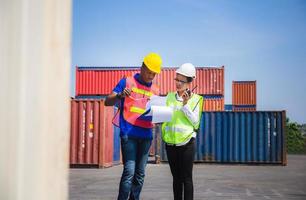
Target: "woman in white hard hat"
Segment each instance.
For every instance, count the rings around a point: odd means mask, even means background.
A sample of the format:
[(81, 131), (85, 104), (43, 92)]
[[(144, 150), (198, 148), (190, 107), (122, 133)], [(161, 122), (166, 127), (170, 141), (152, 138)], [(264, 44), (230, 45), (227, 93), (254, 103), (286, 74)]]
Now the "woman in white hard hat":
[(184, 195), (184, 200), (189, 200), (193, 199), (193, 184), (192, 173), (195, 150), (195, 144), (196, 130), (199, 128), (202, 111), (203, 100), (202, 96), (195, 94), (190, 89), (191, 83), (196, 77), (196, 68), (190, 63), (185, 63), (176, 70), (176, 75), (175, 79), (176, 83), (176, 92), (170, 92), (167, 96), (167, 105), (173, 108), (174, 112), (171, 121), (163, 123), (162, 128), (162, 138), (165, 143), (168, 160), (173, 178), (173, 191), (175, 200), (179, 200), (183, 199), (183, 193)]

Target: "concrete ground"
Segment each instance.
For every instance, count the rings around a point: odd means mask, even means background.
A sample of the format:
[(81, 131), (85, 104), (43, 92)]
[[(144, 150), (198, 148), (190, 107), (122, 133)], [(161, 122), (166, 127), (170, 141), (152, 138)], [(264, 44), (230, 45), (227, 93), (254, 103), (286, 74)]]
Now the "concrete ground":
[[(264, 199), (291, 200), (306, 200), (306, 156), (298, 155), (288, 155), (288, 166), (269, 166), (263, 165), (259, 166), (237, 165), (201, 164), (195, 164), (193, 173), (194, 179), (194, 199), (199, 200), (219, 200), (223, 199), (232, 200), (259, 200)], [(116, 199), (118, 190), (118, 186), (122, 171), (122, 165), (104, 169), (70, 169), (70, 177), (69, 190), (70, 200), (101, 200)], [(173, 199), (172, 192), (172, 178), (168, 164), (148, 164), (144, 186), (141, 195), (141, 199), (148, 200), (164, 200)]]

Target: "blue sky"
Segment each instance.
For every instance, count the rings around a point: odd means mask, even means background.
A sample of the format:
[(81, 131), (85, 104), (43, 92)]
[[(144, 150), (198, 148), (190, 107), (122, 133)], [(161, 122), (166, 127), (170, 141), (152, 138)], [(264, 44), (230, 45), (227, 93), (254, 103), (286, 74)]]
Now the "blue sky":
[(150, 52), (158, 52), (163, 58), (164, 66), (178, 66), (183, 63), (190, 62), (197, 66), (225, 66), (225, 104), (231, 104), (231, 85), (233, 80), (257, 80), (257, 98), (258, 110), (286, 110), (291, 121), (306, 123), (306, 0), (185, 0), (160, 0), (148, 1), (132, 0), (126, 1), (120, 0), (73, 0), (72, 60), (72, 81), (74, 85), (74, 66), (139, 66), (144, 55)]

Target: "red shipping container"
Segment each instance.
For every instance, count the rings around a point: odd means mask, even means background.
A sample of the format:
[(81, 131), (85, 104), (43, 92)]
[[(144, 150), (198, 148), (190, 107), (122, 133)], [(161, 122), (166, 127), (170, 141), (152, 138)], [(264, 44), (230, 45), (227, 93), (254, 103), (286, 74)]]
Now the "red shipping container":
[(100, 110), (104, 111), (100, 119), (100, 148), (99, 167), (108, 167), (112, 166), (113, 160), (113, 152), (114, 146), (113, 148), (113, 143), (114, 137), (113, 139), (114, 131), (112, 121), (114, 114), (114, 108), (111, 106), (104, 106), (104, 100), (103, 103), (100, 103)]
[(205, 98), (204, 96), (203, 111), (224, 111), (224, 98), (223, 96), (217, 97), (215, 97), (211, 96), (213, 97), (206, 96)]
[(256, 81), (233, 81), (232, 84), (232, 104), (235, 105), (256, 105)]
[(113, 88), (114, 88), (121, 78), (128, 76), (130, 76), (140, 71), (139, 70), (138, 68), (116, 68), (116, 70), (108, 68), (97, 68), (81, 67), (77, 67), (76, 70), (76, 91), (75, 95), (77, 96), (81, 96), (83, 95), (87, 96), (94, 95), (107, 95), (111, 93)]
[(108, 167), (112, 165), (113, 151), (113, 126), (111, 122), (113, 115), (113, 107), (104, 107), (104, 100), (79, 100), (71, 99), (71, 125), (70, 148), (70, 164), (76, 164), (97, 165), (101, 167)]
[[(139, 68), (117, 67), (110, 68), (98, 67), (93, 68), (85, 67), (76, 67), (76, 87), (75, 96), (91, 96), (100, 95), (102, 96), (110, 94), (112, 90), (116, 85), (120, 79), (126, 76), (130, 76), (138, 72), (139, 72)], [(198, 94), (207, 95), (224, 95), (224, 66), (220, 67), (198, 67), (196, 73), (197, 77), (192, 84), (192, 88), (197, 85), (195, 92)], [(175, 91), (175, 80), (174, 82), (176, 68), (163, 68), (160, 74), (156, 75), (154, 82), (160, 87), (160, 95), (165, 95), (171, 91)]]

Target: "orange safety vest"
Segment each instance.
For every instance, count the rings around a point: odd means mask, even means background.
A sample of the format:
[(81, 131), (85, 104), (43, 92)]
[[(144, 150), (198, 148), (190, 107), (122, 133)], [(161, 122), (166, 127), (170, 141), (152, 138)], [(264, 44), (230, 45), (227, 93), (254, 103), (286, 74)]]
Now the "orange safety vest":
[[(152, 95), (158, 95), (159, 91), (157, 86), (154, 84), (150, 87), (145, 86), (139, 83), (138, 82), (134, 77), (127, 77), (126, 80), (126, 88), (130, 89), (132, 91), (131, 92), (130, 96), (126, 96), (124, 101), (123, 110), (123, 116), (126, 121), (133, 125), (138, 126), (144, 128), (152, 128), (153, 126), (152, 122), (145, 119), (140, 119), (140, 117), (145, 111), (146, 105)], [(119, 116), (117, 116), (117, 120), (113, 120), (113, 124), (118, 125), (118, 120)], [(117, 121), (117, 123), (114, 123), (114, 121)]]

